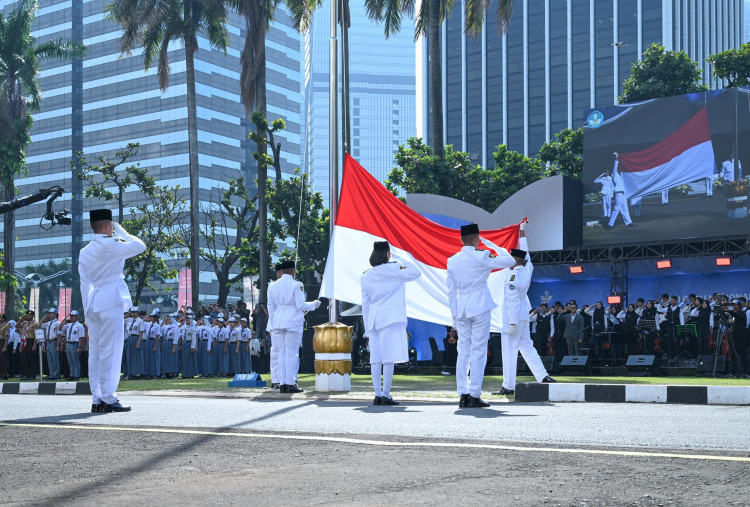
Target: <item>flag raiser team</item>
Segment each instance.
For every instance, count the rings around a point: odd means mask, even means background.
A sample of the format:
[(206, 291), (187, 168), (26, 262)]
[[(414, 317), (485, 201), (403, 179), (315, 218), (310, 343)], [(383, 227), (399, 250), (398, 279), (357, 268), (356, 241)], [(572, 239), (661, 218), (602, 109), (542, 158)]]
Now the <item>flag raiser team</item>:
[[(490, 406), (481, 397), (492, 311), (498, 306), (490, 291), (487, 280), (493, 271), (503, 269), (501, 307), (503, 314), (502, 344), (503, 364), (514, 365), (520, 351), (538, 382), (555, 382), (547, 373), (529, 337), (528, 319), (530, 304), (527, 295), (533, 269), (526, 251), (519, 249), (508, 251), (481, 237), (477, 224), (461, 226), (462, 249), (447, 260), (448, 297), (453, 324), (458, 333), (457, 388), (460, 408), (479, 408)], [(95, 238), (81, 250), (79, 265), (84, 312), (89, 329), (89, 379), (92, 395), (92, 412), (118, 412), (131, 410), (119, 402), (117, 394), (124, 342), (119, 338), (124, 327), (123, 311), (131, 308), (132, 302), (122, 274), (125, 260), (144, 252), (145, 244), (112, 220), (111, 209), (90, 211), (90, 219)], [(392, 254), (388, 241), (375, 242), (369, 261), (372, 267), (361, 276), (362, 306), (366, 335), (370, 342), (371, 369), (376, 405), (397, 405), (390, 395), (395, 363), (408, 361), (407, 346), (405, 288), (407, 283), (421, 277), (421, 271), (409, 260)], [(306, 301), (303, 284), (295, 279), (295, 263), (286, 261), (277, 266), (277, 279), (268, 288), (268, 329), (272, 336), (271, 359), (272, 382), (284, 393), (302, 392), (295, 384), (299, 365), (299, 352), (305, 313), (320, 307), (320, 300)], [(515, 370), (506, 367), (500, 394), (512, 394), (515, 386)], [(527, 250), (524, 221), (520, 226), (518, 246)], [(477, 248), (482, 243), (494, 252)]]

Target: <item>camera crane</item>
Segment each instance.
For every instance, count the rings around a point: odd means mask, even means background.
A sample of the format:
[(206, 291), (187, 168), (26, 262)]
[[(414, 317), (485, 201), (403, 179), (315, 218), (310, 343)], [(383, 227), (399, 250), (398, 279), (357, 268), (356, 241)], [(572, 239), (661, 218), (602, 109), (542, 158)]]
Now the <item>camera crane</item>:
[[(47, 199), (46, 207), (46, 211), (40, 220), (40, 227), (45, 230), (50, 230), (56, 225), (71, 225), (72, 219), (67, 216), (70, 212), (69, 208), (55, 213), (53, 209), (53, 204), (56, 199), (63, 195), (64, 189), (59, 186), (54, 186), (46, 189), (41, 189), (36, 192), (22, 196), (6, 202), (0, 202), (0, 215), (15, 210), (28, 206)], [(42, 225), (45, 220), (50, 222), (49, 226)]]

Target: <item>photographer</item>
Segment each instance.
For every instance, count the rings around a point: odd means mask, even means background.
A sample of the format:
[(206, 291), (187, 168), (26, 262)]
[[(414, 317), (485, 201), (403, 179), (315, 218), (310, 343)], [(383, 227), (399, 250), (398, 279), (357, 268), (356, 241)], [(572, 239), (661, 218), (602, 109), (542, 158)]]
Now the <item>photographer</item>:
[(745, 372), (743, 362), (746, 353), (747, 333), (747, 316), (743, 308), (739, 299), (734, 299), (730, 305), (722, 305), (721, 312), (728, 316), (729, 331), (729, 342), (730, 374), (739, 378), (743, 377)]

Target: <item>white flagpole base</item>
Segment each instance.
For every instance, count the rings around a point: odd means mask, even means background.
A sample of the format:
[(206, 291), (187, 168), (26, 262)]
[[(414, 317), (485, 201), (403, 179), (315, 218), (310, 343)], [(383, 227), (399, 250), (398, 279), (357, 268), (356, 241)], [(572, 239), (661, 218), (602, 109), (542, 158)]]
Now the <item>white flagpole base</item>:
[(316, 375), (316, 382), (315, 387), (317, 392), (351, 392), (351, 378), (350, 374), (344, 374), (344, 375), (336, 373), (328, 374), (322, 373)]

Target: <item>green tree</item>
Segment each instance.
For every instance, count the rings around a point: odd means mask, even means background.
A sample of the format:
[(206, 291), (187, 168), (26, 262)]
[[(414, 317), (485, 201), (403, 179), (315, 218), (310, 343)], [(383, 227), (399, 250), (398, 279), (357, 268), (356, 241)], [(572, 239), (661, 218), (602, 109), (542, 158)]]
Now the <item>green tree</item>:
[[(32, 0), (21, 0), (7, 18), (0, 14), (0, 184), (2, 188), (2, 201), (10, 201), (16, 196), (15, 177), (26, 171), (25, 150), (31, 140), (29, 134), (33, 122), (31, 113), (39, 111), (42, 95), (39, 79), (41, 62), (47, 59), (66, 59), (84, 55), (83, 44), (64, 39), (52, 40), (38, 45), (30, 30), (39, 4)], [(15, 213), (11, 211), (4, 215), (4, 273), (0, 280), (0, 288), (6, 293), (6, 311), (12, 319), (18, 283), (13, 274), (15, 270)]]
[[(118, 219), (121, 224), (124, 219), (124, 208), (130, 205), (125, 200), (125, 192), (131, 185), (135, 185), (144, 196), (150, 197), (157, 191), (155, 179), (149, 176), (147, 169), (141, 168), (136, 163), (120, 169), (124, 164), (139, 152), (139, 143), (130, 143), (125, 147), (115, 152), (114, 159), (103, 155), (98, 156), (99, 165), (91, 165), (83, 153), (77, 153), (75, 158), (70, 163), (76, 177), (87, 185), (83, 196), (90, 198), (98, 198), (108, 201), (116, 200), (118, 204)], [(109, 190), (114, 185), (116, 192)]]
[[(27, 265), (24, 269), (27, 275), (38, 274), (37, 280), (63, 272), (64, 274), (44, 282), (38, 283), (39, 289), (39, 302), (40, 308), (44, 311), (59, 304), (59, 286), (61, 282), (67, 287), (73, 287), (75, 282), (73, 274), (71, 270), (71, 259), (64, 259), (60, 262), (52, 260), (45, 263), (31, 265)], [(30, 296), (30, 289), (34, 284), (33, 281), (24, 287), (24, 296), (27, 301)]]
[(706, 85), (702, 84), (701, 77), (702, 72), (697, 63), (691, 59), (684, 51), (677, 51), (667, 50), (660, 44), (654, 43), (643, 52), (641, 59), (632, 65), (631, 74), (623, 83), (623, 92), (618, 99), (619, 103), (627, 103), (704, 91), (708, 89)]
[(144, 66), (149, 69), (156, 58), (159, 83), (163, 92), (168, 88), (170, 76), (169, 44), (174, 41), (181, 42), (185, 51), (187, 94), (189, 170), (190, 190), (190, 241), (189, 246), (191, 263), (193, 306), (197, 308), (199, 295), (200, 238), (198, 142), (197, 135), (197, 103), (194, 54), (198, 49), (197, 34), (204, 34), (213, 48), (225, 51), (228, 43), (227, 12), (225, 3), (211, 0), (114, 0), (107, 8), (109, 19), (122, 25), (123, 33), (120, 42), (122, 53), (128, 55), (138, 46), (143, 46)]
[(156, 292), (160, 291), (154, 282), (158, 280), (163, 281), (176, 278), (178, 274), (177, 269), (168, 266), (163, 257), (173, 256), (183, 244), (180, 240), (180, 225), (184, 222), (188, 212), (185, 199), (180, 196), (180, 187), (156, 186), (152, 177), (149, 183), (154, 184), (153, 189), (146, 194), (147, 200), (130, 209), (131, 217), (121, 222), (123, 227), (130, 233), (140, 238), (146, 244), (146, 249), (141, 255), (125, 260), (125, 277), (135, 285), (135, 295), (133, 299), (135, 306), (140, 303), (143, 290), (148, 288)]
[(738, 49), (733, 48), (710, 56), (707, 60), (713, 67), (714, 75), (718, 78), (727, 80), (727, 87), (737, 87), (750, 85), (750, 43), (745, 43)]
[(573, 129), (567, 128), (555, 134), (554, 140), (545, 143), (541, 146), (538, 158), (549, 165), (545, 171), (545, 176), (552, 176), (560, 174), (567, 176), (580, 181), (582, 177), (583, 165), (583, 128)]

